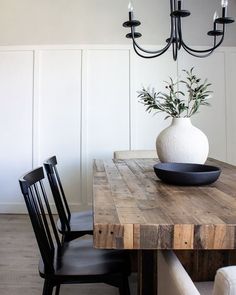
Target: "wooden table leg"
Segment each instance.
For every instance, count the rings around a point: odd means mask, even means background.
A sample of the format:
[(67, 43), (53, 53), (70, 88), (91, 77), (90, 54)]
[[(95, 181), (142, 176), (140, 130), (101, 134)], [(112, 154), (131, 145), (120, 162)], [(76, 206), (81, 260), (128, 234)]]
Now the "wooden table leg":
[(158, 294), (157, 281), (157, 250), (139, 250), (138, 253), (138, 290), (137, 294), (140, 295), (156, 295)]

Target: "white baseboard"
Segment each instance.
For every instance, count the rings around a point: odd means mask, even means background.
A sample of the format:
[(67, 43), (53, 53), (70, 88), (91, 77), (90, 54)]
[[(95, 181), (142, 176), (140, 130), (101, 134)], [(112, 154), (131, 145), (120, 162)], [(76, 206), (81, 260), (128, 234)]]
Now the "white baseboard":
[[(23, 203), (0, 203), (0, 214), (28, 214), (26, 207), (27, 206)], [(72, 203), (69, 203), (69, 206), (72, 212), (75, 211), (81, 211), (91, 209), (91, 204)], [(57, 212), (54, 203), (51, 203), (50, 206), (53, 213), (56, 214)]]

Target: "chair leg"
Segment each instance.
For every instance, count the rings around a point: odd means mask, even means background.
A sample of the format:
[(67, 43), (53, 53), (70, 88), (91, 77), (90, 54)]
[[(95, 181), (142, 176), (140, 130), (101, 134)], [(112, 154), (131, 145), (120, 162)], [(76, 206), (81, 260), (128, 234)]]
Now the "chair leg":
[(52, 295), (53, 291), (53, 286), (49, 280), (45, 280), (43, 290), (43, 294), (41, 295)]
[(59, 295), (60, 291), (60, 284), (56, 286), (56, 291), (55, 295)]
[(130, 295), (130, 291), (128, 278), (127, 276), (123, 276), (121, 283), (119, 287), (119, 295)]

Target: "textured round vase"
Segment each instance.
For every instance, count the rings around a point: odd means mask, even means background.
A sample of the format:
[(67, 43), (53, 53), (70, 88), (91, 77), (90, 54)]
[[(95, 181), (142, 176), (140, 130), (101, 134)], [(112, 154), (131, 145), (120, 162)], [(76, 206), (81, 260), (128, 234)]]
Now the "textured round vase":
[(161, 132), (157, 138), (156, 143), (156, 147), (158, 156), (161, 162), (189, 163), (204, 164), (207, 158), (209, 150), (209, 145), (208, 140), (205, 134), (199, 129), (193, 126), (191, 122), (190, 118), (172, 118), (172, 124)]

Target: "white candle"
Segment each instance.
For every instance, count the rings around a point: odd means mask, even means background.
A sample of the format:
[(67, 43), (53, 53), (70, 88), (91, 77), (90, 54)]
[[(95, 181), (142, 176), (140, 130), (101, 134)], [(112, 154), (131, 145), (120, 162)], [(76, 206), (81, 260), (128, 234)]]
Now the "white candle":
[(215, 20), (219, 17), (217, 11), (215, 11), (213, 18), (213, 22), (215, 22)]
[(221, 0), (221, 6), (224, 8), (228, 6), (228, 0)]
[(128, 10), (129, 12), (133, 12), (133, 6), (131, 0), (128, 5)]

